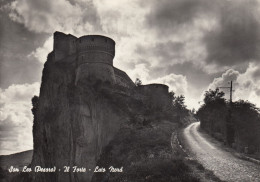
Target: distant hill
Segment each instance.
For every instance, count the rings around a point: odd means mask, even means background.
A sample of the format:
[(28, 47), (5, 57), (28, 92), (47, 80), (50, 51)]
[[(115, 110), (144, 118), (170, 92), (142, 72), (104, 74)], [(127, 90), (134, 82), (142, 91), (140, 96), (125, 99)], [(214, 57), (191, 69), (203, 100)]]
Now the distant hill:
[(33, 154), (33, 150), (30, 150), (26, 151), (9, 155), (0, 155), (0, 166), (3, 170), (7, 170), (10, 166), (18, 167), (20, 169), (24, 166), (26, 166), (30, 164), (32, 159)]

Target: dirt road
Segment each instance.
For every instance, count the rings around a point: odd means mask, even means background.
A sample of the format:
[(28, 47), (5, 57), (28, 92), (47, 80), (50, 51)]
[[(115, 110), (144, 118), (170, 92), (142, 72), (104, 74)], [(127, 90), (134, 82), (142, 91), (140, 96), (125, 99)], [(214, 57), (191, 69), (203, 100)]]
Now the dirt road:
[(226, 181), (243, 182), (260, 182), (260, 165), (247, 161), (240, 159), (236, 157), (226, 150), (224, 150), (218, 142), (212, 142), (212, 139), (209, 140), (210, 137), (206, 134), (202, 133), (198, 130), (201, 123), (197, 122), (193, 123), (183, 130), (183, 138), (185, 145), (184, 145), (189, 155), (198, 160), (198, 162), (202, 164), (205, 168), (210, 170), (214, 172), (214, 174), (222, 180)]

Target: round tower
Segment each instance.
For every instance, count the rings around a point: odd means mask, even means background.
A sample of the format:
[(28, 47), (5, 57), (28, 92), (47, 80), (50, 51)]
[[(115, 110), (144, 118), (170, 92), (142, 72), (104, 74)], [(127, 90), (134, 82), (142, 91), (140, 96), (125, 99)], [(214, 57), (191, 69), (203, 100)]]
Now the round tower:
[(115, 76), (113, 66), (113, 59), (115, 55), (115, 41), (110, 38), (104, 36), (96, 35), (86, 35), (88, 36), (83, 36), (77, 39), (77, 56), (78, 54), (77, 63), (76, 80), (76, 84), (83, 79), (89, 79), (94, 80), (107, 81), (114, 85), (115, 81)]
[(149, 102), (149, 105), (155, 108), (160, 108), (164, 109), (170, 107), (172, 101), (171, 100), (169, 94), (169, 88), (167, 85), (161, 84), (149, 84), (147, 85), (141, 85), (137, 87), (137, 88), (141, 94), (142, 94), (146, 97), (147, 101), (145, 102)]

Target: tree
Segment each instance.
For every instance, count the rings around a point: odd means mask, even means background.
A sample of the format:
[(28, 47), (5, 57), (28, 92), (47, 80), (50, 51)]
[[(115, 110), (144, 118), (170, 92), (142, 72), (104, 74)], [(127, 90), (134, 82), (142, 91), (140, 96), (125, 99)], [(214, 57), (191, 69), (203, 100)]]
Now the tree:
[(227, 144), (231, 145), (235, 144), (235, 145), (239, 151), (243, 151), (245, 147), (248, 147), (248, 151), (252, 153), (260, 149), (260, 110), (253, 104), (247, 101), (240, 100), (235, 102), (229, 103), (224, 98), (224, 93), (217, 90), (210, 90), (205, 92), (204, 104), (198, 109), (196, 116), (200, 119), (201, 123), (201, 128), (211, 134), (218, 139), (224, 140)]
[(196, 113), (196, 111), (194, 107), (191, 111), (191, 112), (194, 116)]
[(238, 148), (243, 149), (244, 147), (248, 147), (249, 151), (250, 152), (254, 153), (258, 147), (258, 151), (259, 150), (260, 144), (260, 119), (259, 108), (258, 108), (253, 104), (248, 101), (240, 100), (233, 103), (232, 112), (232, 119), (234, 124), (235, 134), (236, 143)]
[(219, 134), (220, 132), (224, 137), (225, 133), (225, 126), (228, 113), (228, 109), (225, 98), (224, 97), (224, 92), (220, 91), (217, 89), (213, 90), (209, 89), (211, 90), (205, 92), (204, 96), (204, 103), (198, 110), (196, 116), (200, 119), (201, 123), (201, 128), (212, 134), (215, 133)]
[(34, 118), (38, 109), (39, 99), (39, 97), (38, 96), (34, 96), (31, 100), (32, 100), (32, 109), (31, 110), (34, 116)]
[(224, 97), (225, 95), (226, 94), (222, 91), (219, 91), (219, 89), (211, 90), (210, 88), (210, 90), (205, 92), (204, 97), (205, 95), (204, 99), (204, 103), (207, 104), (211, 102), (218, 101), (225, 101)]
[(180, 110), (185, 110), (186, 109), (186, 105), (184, 103), (185, 97), (183, 95), (179, 95), (181, 96), (178, 96), (175, 98), (174, 105), (176, 107)]
[(170, 99), (174, 105), (173, 101), (174, 102), (176, 98), (176, 97), (174, 92), (172, 91), (169, 92)]
[(138, 86), (142, 85), (142, 81), (138, 78), (136, 78), (135, 85)]
[(185, 97), (182, 95), (176, 97), (173, 95), (174, 96), (173, 99), (174, 97), (173, 104), (173, 110), (175, 111), (178, 122), (181, 122), (184, 117), (187, 116), (188, 112), (188, 110), (187, 109), (184, 100), (185, 102)]

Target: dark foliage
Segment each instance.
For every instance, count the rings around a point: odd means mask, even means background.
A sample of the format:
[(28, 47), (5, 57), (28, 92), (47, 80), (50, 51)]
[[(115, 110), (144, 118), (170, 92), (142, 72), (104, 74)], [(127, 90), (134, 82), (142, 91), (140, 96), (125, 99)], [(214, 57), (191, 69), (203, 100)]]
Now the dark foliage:
[(228, 102), (224, 98), (224, 93), (217, 90), (212, 90), (206, 91), (204, 99), (204, 104), (198, 109), (197, 116), (201, 122), (201, 128), (203, 129), (219, 140), (224, 141), (231, 146), (235, 147), (237, 150), (246, 152), (251, 153), (259, 152), (260, 142), (260, 118), (259, 109), (253, 104), (247, 101), (241, 100), (232, 103)]
[(138, 78), (136, 78), (135, 83), (136, 86), (138, 86), (142, 85), (142, 81)]
[(187, 115), (188, 115), (189, 111), (187, 108), (187, 106), (185, 104), (185, 97), (183, 95), (177, 96), (176, 97), (174, 92), (170, 92), (170, 97), (172, 101), (172, 111), (174, 115), (174, 121), (175, 119), (178, 123), (182, 123), (182, 122)]
[(38, 109), (39, 101), (39, 97), (38, 96), (34, 96), (31, 100), (32, 100), (32, 109), (31, 110), (34, 116), (35, 116)]
[(97, 165), (105, 167), (107, 169), (111, 166), (120, 167), (122, 166), (124, 170), (123, 173), (106, 173), (108, 174), (95, 173), (92, 182), (101, 182), (109, 176), (109, 181), (114, 182), (145, 182), (188, 181), (199, 181), (198, 179), (190, 167), (186, 163), (183, 157), (175, 155), (173, 155), (173, 150), (178, 150), (176, 148), (171, 148), (171, 143), (170, 141), (172, 133), (175, 129), (176, 125), (170, 122), (158, 122), (153, 124), (153, 126), (140, 128), (132, 127), (128, 127), (120, 130), (120, 131), (110, 144), (104, 150)]

